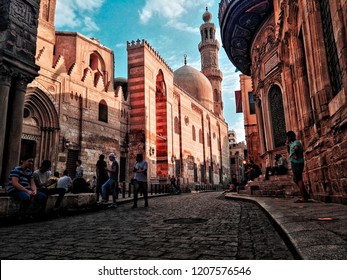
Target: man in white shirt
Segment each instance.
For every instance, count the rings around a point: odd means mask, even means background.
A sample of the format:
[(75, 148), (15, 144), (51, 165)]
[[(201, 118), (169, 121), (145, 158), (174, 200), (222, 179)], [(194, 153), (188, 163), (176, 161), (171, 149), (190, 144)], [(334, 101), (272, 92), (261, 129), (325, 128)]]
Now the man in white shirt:
[(63, 176), (59, 178), (57, 185), (57, 188), (61, 188), (65, 189), (65, 192), (68, 192), (70, 189), (72, 185), (72, 181), (71, 177), (68, 176), (68, 170), (64, 170), (63, 175)]
[(58, 210), (59, 207), (62, 201), (65, 194), (65, 190), (60, 188), (47, 188), (57, 182), (55, 181), (50, 179), (51, 175), (51, 170), (50, 172), (51, 165), (51, 161), (47, 160), (43, 160), (41, 164), (40, 168), (33, 173), (33, 178), (37, 187), (39, 191), (47, 195), (47, 196), (55, 194), (59, 194), (59, 195), (54, 206), (53, 211)]

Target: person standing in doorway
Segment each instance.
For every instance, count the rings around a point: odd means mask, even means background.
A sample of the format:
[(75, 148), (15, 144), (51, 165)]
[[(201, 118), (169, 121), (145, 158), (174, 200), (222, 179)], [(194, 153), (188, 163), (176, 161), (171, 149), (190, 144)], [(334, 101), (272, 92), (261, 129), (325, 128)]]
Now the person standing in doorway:
[(148, 207), (148, 199), (147, 178), (147, 172), (148, 166), (147, 161), (144, 160), (142, 154), (137, 154), (136, 161), (136, 163), (133, 170), (134, 174), (134, 203), (132, 207), (133, 208), (137, 208), (138, 195), (139, 191), (142, 191), (144, 198), (145, 203), (144, 207)]
[(114, 153), (110, 153), (109, 155), (109, 159), (112, 163), (110, 169), (106, 169), (109, 173), (109, 179), (103, 184), (101, 188), (102, 194), (102, 199), (101, 204), (107, 204), (108, 190), (111, 194), (113, 199), (113, 202), (109, 207), (117, 208), (116, 199), (116, 192), (115, 188), (117, 187), (119, 171), (119, 167), (118, 163), (116, 159), (116, 155)]
[(302, 177), (304, 166), (303, 147), (300, 141), (296, 140), (296, 134), (292, 131), (288, 131), (286, 134), (287, 138), (286, 142), (292, 169), (294, 182), (298, 185), (301, 194), (301, 198), (295, 201), (296, 203), (307, 202), (310, 196), (305, 187), (303, 181), (303, 175)]

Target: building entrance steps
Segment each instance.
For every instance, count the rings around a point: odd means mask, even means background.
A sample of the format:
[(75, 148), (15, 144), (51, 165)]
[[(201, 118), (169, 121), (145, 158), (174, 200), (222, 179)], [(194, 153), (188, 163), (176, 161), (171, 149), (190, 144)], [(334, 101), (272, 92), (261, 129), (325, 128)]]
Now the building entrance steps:
[(280, 197), (291, 196), (298, 196), (300, 193), (298, 186), (294, 182), (291, 175), (279, 175), (269, 176), (269, 180), (265, 180), (264, 175), (260, 176), (253, 181), (249, 181), (243, 190), (239, 188), (238, 193), (240, 194), (258, 196), (276, 196)]

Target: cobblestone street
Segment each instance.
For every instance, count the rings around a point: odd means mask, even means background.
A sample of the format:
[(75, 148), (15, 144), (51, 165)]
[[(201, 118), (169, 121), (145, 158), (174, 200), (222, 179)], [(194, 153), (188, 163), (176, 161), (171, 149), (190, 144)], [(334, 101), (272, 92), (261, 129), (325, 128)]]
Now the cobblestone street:
[(150, 199), (148, 208), (143, 208), (143, 201), (139, 200), (139, 208), (133, 210), (130, 203), (119, 205), (118, 209), (108, 209), (55, 219), (48, 221), (1, 227), (0, 255), (1, 259), (156, 259), (189, 259), (193, 260), (206, 259), (293, 259), (293, 256), (262, 211), (253, 203), (241, 201), (226, 200), (217, 193), (184, 194), (177, 196), (169, 196)]

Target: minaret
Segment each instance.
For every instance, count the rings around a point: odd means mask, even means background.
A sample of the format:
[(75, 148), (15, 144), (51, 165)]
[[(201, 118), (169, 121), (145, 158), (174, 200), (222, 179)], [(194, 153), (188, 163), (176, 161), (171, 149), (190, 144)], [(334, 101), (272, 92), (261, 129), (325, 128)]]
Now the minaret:
[(202, 17), (204, 23), (200, 26), (201, 40), (199, 44), (199, 49), (201, 56), (201, 64), (202, 72), (209, 80), (212, 86), (213, 91), (213, 95), (214, 113), (218, 115), (219, 117), (223, 117), (222, 113), (223, 111), (223, 105), (221, 87), (221, 83), (223, 78), (223, 74), (219, 69), (219, 61), (218, 57), (219, 47), (219, 42), (215, 38), (216, 28), (215, 24), (211, 22), (212, 18), (212, 14), (209, 12), (206, 6), (206, 10)]
[[(41, 66), (47, 63), (53, 64), (53, 58), (55, 39), (55, 28), (54, 23), (56, 7), (56, 0), (41, 0), (40, 3), (39, 21), (37, 39), (37, 59), (36, 63)], [(47, 58), (43, 61), (41, 61), (41, 56)]]

